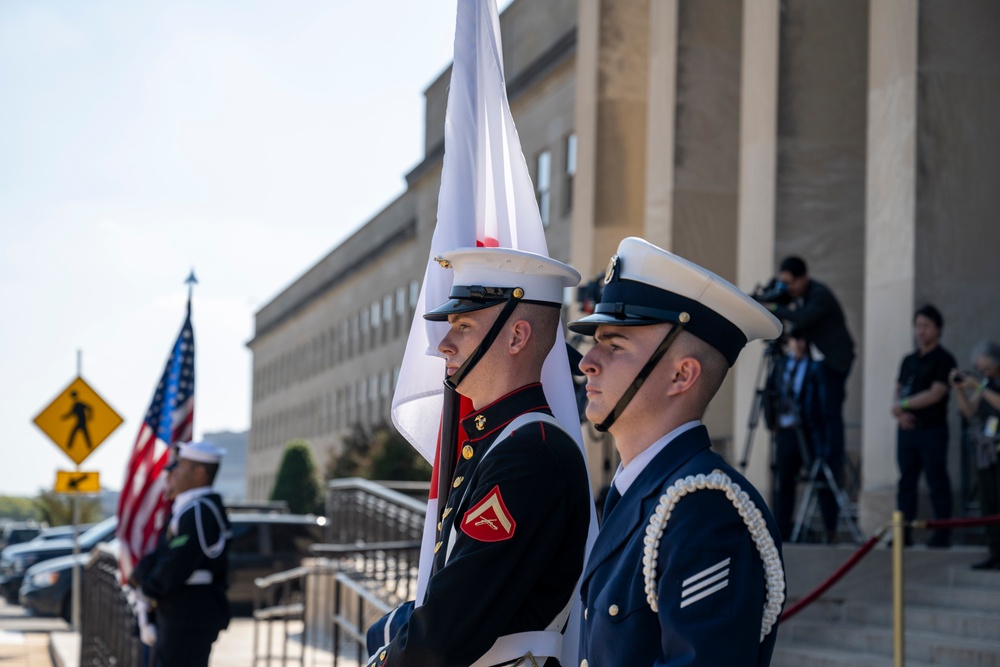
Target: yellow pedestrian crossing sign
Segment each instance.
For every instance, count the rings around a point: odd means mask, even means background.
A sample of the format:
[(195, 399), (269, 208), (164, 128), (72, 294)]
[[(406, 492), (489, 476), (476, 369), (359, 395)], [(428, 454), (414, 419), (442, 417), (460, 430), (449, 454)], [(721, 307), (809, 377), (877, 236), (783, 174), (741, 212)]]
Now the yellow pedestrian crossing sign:
[(90, 455), (124, 420), (80, 377), (76, 377), (33, 421), (40, 429), (78, 465)]
[(58, 493), (80, 494), (93, 493), (99, 493), (100, 489), (99, 472), (81, 472), (57, 471), (57, 476), (54, 491)]

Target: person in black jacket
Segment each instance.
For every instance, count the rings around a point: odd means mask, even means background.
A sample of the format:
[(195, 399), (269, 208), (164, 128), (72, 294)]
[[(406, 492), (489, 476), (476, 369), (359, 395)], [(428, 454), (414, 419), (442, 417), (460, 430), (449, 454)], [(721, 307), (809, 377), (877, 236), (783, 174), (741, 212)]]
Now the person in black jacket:
[(156, 620), (156, 637), (154, 649), (157, 667), (207, 667), (212, 644), (220, 631), (229, 626), (230, 612), (226, 595), (228, 568), (227, 542), (230, 526), (221, 498), (211, 488), (224, 451), (207, 442), (193, 442), (180, 445), (176, 457), (167, 468), (167, 497), (173, 499), (171, 518), (163, 529), (156, 549), (139, 562), (130, 578), (130, 583), (152, 601)]
[[(845, 445), (843, 407), (846, 396), (846, 381), (855, 357), (854, 342), (847, 328), (843, 309), (828, 286), (810, 277), (805, 261), (796, 255), (784, 259), (779, 268), (779, 278), (787, 286), (788, 304), (772, 303), (767, 306), (779, 318), (791, 323), (793, 331), (801, 332), (821, 354), (820, 373), (823, 387), (821, 413), (824, 429), (822, 441), (823, 448), (818, 454), (825, 457), (838, 484), (842, 482)], [(824, 519), (829, 519), (829, 512), (833, 512), (833, 521), (836, 526), (836, 504), (828, 500), (824, 504)]]

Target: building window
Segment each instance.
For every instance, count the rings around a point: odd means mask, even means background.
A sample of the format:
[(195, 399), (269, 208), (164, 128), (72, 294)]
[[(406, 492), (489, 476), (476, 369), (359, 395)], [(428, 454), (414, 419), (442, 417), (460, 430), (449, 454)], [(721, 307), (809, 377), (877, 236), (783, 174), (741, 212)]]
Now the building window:
[(386, 370), (380, 374), (380, 393), (383, 398), (388, 398), (390, 395), (390, 371)]
[(418, 280), (411, 280), (409, 286), (409, 305), (411, 309), (415, 309), (419, 298), (420, 286)]
[(547, 150), (539, 153), (536, 159), (536, 181), (535, 186), (536, 194), (536, 198), (543, 226), (548, 227), (550, 220), (551, 170), (551, 152)]
[(567, 136), (565, 144), (565, 162), (563, 208), (564, 212), (568, 214), (572, 209), (573, 188), (574, 180), (577, 168), (577, 142), (575, 133)]
[(406, 294), (406, 291), (404, 287), (399, 287), (396, 291), (396, 314), (401, 318), (405, 316), (406, 304), (405, 298)]
[(383, 297), (383, 303), (382, 308), (383, 318), (386, 323), (390, 322), (392, 318), (393, 297), (391, 293)]
[(377, 330), (379, 328), (381, 321), (381, 303), (377, 300), (372, 303), (370, 308), (371, 320), (371, 326), (373, 330)]

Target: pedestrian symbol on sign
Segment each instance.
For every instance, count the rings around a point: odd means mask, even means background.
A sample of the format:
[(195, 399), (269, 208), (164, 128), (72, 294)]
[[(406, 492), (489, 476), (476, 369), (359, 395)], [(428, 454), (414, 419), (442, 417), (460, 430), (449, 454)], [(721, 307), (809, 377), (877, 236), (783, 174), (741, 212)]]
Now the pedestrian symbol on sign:
[(82, 433), (86, 443), (88, 451), (94, 448), (87, 428), (87, 423), (91, 418), (93, 410), (88, 404), (78, 400), (78, 391), (70, 391), (70, 398), (74, 401), (71, 410), (63, 416), (64, 421), (75, 417), (76, 422), (69, 436), (66, 446), (67, 450), (71, 449), (75, 438), (78, 433)]

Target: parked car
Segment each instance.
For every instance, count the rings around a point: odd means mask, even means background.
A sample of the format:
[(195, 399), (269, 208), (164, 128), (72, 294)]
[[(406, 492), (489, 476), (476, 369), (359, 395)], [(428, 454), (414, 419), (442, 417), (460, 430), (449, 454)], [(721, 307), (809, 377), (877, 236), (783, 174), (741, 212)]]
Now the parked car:
[[(74, 555), (62, 556), (38, 563), (26, 569), (19, 593), (19, 604), (33, 614), (39, 616), (53, 617), (58, 616), (70, 623), (71, 617), (72, 581), (73, 562), (79, 562), (81, 571), (93, 554), (92, 550)], [(95, 548), (104, 549), (117, 556), (118, 548), (118, 541), (115, 537), (110, 542), (97, 544)]]
[[(309, 545), (322, 541), (325, 518), (312, 515), (299, 515), (268, 513), (241, 513), (231, 514), (232, 534), (229, 551), (229, 600), (234, 613), (245, 615), (252, 611), (254, 596), (253, 579), (299, 566), (303, 558), (309, 556)], [(38, 616), (61, 616), (68, 618), (70, 609), (73, 557), (71, 555), (46, 561), (33, 566), (25, 573), (19, 594), (20, 604)], [(101, 547), (117, 556), (117, 541)], [(90, 558), (89, 553), (81, 553), (78, 557), (83, 565)]]
[[(9, 603), (16, 603), (18, 599), (19, 589), (23, 581), (25, 571), (34, 564), (54, 558), (71, 554), (73, 550), (73, 540), (69, 538), (23, 543), (5, 548), (0, 554), (0, 592)], [(98, 542), (106, 542), (112, 539), (117, 522), (116, 517), (111, 517), (95, 525), (79, 536), (80, 551), (85, 553), (90, 551)]]
[[(72, 539), (74, 530), (72, 525), (62, 525), (42, 529), (41, 532), (29, 541), (34, 542), (57, 539)], [(77, 534), (80, 535), (93, 526), (92, 522), (85, 524), (79, 524), (76, 529)]]
[(0, 533), (0, 549), (32, 540), (45, 528), (45, 524), (39, 524), (33, 521), (23, 522), (7, 522)]

